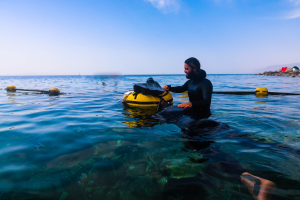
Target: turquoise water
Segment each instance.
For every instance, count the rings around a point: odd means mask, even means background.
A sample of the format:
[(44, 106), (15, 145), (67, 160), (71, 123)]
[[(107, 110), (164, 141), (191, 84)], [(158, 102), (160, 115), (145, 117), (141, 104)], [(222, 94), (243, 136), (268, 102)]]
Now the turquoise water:
[[(0, 77), (0, 131), (0, 199), (158, 199), (178, 200), (185, 199), (252, 199), (243, 185), (217, 166), (223, 155), (229, 155), (237, 160), (242, 167), (252, 174), (271, 180), (278, 185), (273, 199), (299, 199), (300, 195), (300, 122), (300, 96), (282, 96), (256, 97), (252, 95), (213, 95), (212, 108), (212, 119), (226, 124), (231, 127), (210, 133), (207, 137), (188, 137), (177, 126), (150, 118), (156, 110), (132, 109), (124, 109), (122, 103), (122, 93), (132, 89), (133, 83), (146, 81), (149, 76), (34, 76), (30, 77)], [(252, 91), (258, 87), (267, 87), (269, 91), (284, 92), (300, 92), (300, 78), (278, 77), (246, 75), (208, 75), (214, 86), (214, 91)], [(9, 85), (14, 85), (18, 88), (45, 89), (56, 87), (67, 94), (56, 96), (27, 92), (8, 93), (4, 88)], [(186, 80), (184, 75), (151, 76), (162, 85), (169, 84), (182, 85)], [(201, 151), (216, 148), (220, 150), (216, 157), (203, 162), (203, 156)], [(173, 94), (175, 104), (187, 101), (187, 97), (179, 94)]]

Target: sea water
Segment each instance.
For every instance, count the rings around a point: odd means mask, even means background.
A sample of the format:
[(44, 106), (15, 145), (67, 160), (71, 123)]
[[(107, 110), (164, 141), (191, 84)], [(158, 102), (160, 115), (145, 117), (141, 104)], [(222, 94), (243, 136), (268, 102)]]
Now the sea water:
[[(258, 97), (254, 95), (228, 95), (214, 94), (212, 100), (212, 119), (227, 125), (227, 128), (210, 133), (208, 137), (197, 136), (191, 137), (175, 125), (154, 119), (150, 116), (156, 113), (156, 109), (141, 109), (122, 106), (123, 93), (133, 89), (133, 83), (145, 82), (151, 76), (162, 85), (182, 85), (186, 80), (185, 75), (156, 75), (128, 76), (46, 76), (0, 77), (0, 199), (131, 199), (166, 199), (170, 200), (193, 199), (252, 199), (246, 188), (218, 165), (228, 158), (232, 158), (251, 174), (276, 182), (277, 186), (273, 199), (300, 199), (300, 96), (279, 96)], [(274, 92), (300, 92), (300, 78), (246, 75), (208, 75), (216, 91), (253, 91), (258, 87), (265, 87)], [(4, 89), (9, 85), (14, 85), (18, 88), (29, 89), (47, 89), (56, 87), (66, 94), (54, 96), (32, 92), (8, 92)], [(186, 95), (173, 93), (174, 104), (189, 102)], [(214, 159), (206, 159), (202, 152), (219, 148)]]

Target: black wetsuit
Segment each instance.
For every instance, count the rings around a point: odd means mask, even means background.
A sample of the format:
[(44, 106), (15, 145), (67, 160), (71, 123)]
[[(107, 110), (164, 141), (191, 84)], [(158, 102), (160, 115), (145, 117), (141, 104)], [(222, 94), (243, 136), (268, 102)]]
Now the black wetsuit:
[[(203, 161), (208, 160), (214, 160), (213, 164), (217, 165), (217, 168), (233, 176), (236, 180), (240, 181), (242, 173), (246, 171), (238, 162), (234, 157), (221, 151), (219, 147), (216, 143), (212, 146), (210, 145), (215, 141), (205, 138), (197, 142), (197, 138), (207, 136), (213, 137), (209, 132), (215, 130), (219, 130), (214, 128), (230, 128), (224, 125), (220, 125), (220, 123), (210, 119), (202, 119), (210, 117), (211, 113), (210, 110), (213, 88), (212, 84), (206, 77), (206, 72), (202, 69), (193, 79), (187, 81), (183, 86), (175, 87), (168, 85), (170, 92), (181, 93), (188, 90), (189, 99), (192, 104), (192, 108), (188, 109), (180, 108), (176, 106), (168, 107), (159, 113), (155, 115), (155, 117), (166, 120), (167, 122), (175, 124), (182, 129), (189, 138), (192, 138), (191, 141), (186, 142), (185, 146), (194, 150), (197, 150), (205, 157)], [(195, 138), (192, 136), (198, 136)]]
[(188, 91), (189, 99), (192, 104), (192, 109), (189, 109), (189, 111), (192, 111), (192, 114), (209, 117), (210, 115), (210, 108), (213, 89), (212, 83), (207, 79), (206, 78), (206, 73), (205, 71), (200, 69), (200, 71), (193, 79), (189, 80), (182, 86), (175, 87), (171, 87), (171, 85), (168, 85), (169, 89), (171, 92), (180, 93), (187, 91)]

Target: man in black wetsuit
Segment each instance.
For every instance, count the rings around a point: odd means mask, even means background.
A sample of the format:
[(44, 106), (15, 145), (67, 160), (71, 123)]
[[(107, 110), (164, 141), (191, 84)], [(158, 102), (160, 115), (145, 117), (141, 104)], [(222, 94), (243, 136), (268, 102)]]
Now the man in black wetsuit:
[[(169, 85), (163, 87), (164, 91), (169, 91), (177, 93), (188, 91), (189, 98), (190, 102), (180, 104), (176, 107), (180, 108), (184, 108), (183, 113), (189, 115), (195, 115), (201, 118), (207, 118), (211, 116), (210, 108), (213, 88), (212, 84), (206, 77), (206, 72), (200, 68), (201, 66), (199, 61), (196, 58), (192, 57), (185, 61), (184, 66), (184, 71), (186, 74), (186, 78), (189, 79), (183, 86), (173, 87)], [(201, 151), (202, 155), (213, 160), (219, 160), (216, 157), (220, 156), (226, 158), (225, 160), (220, 160), (218, 163), (219, 167), (225, 172), (232, 175), (235, 179), (241, 182), (247, 186), (248, 190), (255, 200), (264, 200), (271, 199), (272, 194), (276, 188), (276, 184), (270, 181), (253, 175), (249, 173), (240, 165), (236, 159), (229, 155), (227, 155), (221, 151), (215, 148), (208, 148), (209, 144)], [(180, 127), (184, 127), (185, 124), (189, 125), (192, 124), (190, 119), (186, 120), (185, 119), (181, 120), (179, 119), (175, 120), (177, 125)], [(172, 112), (167, 112), (167, 115), (171, 115), (169, 118), (173, 120), (176, 115), (179, 110), (173, 109), (175, 114), (172, 116)], [(207, 122), (199, 119), (199, 123), (195, 124), (201, 128), (201, 121), (203, 125), (207, 125), (208, 120)], [(195, 147), (196, 149), (200, 147), (200, 150), (202, 145), (199, 145), (199, 147)]]
[(190, 102), (188, 103), (183, 103), (178, 105), (179, 108), (193, 108), (188, 110), (189, 114), (192, 114), (203, 117), (210, 117), (210, 107), (212, 95), (213, 88), (212, 84), (206, 77), (206, 72), (200, 68), (201, 66), (199, 61), (195, 58), (191, 57), (185, 61), (184, 66), (184, 71), (186, 74), (186, 78), (189, 79), (183, 86), (171, 87), (171, 85), (164, 86), (163, 88), (165, 91), (169, 91), (177, 93), (181, 93), (187, 91), (188, 91), (188, 94)]

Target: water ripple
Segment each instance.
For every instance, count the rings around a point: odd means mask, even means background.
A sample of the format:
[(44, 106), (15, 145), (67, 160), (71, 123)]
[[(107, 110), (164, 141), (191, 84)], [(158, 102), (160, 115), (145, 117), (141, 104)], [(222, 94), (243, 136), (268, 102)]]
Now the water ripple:
[[(244, 188), (218, 165), (224, 161), (238, 163), (246, 170), (258, 176), (272, 180), (278, 185), (273, 199), (295, 199), (300, 196), (299, 186), (300, 182), (300, 147), (300, 125), (299, 96), (280, 96), (256, 97), (252, 95), (213, 95), (212, 108), (212, 119), (228, 124), (230, 128), (215, 132), (208, 136), (188, 136), (176, 126), (150, 118), (156, 110), (130, 109), (124, 110), (122, 103), (122, 93), (132, 90), (132, 83), (145, 82), (148, 76), (41, 76), (33, 77), (26, 76), (22, 77), (0, 77), (0, 106), (1, 112), (0, 133), (0, 186), (0, 199), (152, 199), (253, 199)], [(208, 75), (214, 86), (214, 91), (253, 91), (258, 87), (266, 87), (273, 92), (300, 92), (300, 78), (278, 77), (246, 75)], [(20, 92), (10, 93), (3, 89), (12, 84), (19, 88), (46, 89), (57, 87), (67, 94), (54, 97), (33, 92)], [(162, 85), (182, 85), (186, 80), (184, 75), (156, 75), (152, 77)], [(177, 94), (173, 94), (175, 104), (187, 101), (187, 97)]]

